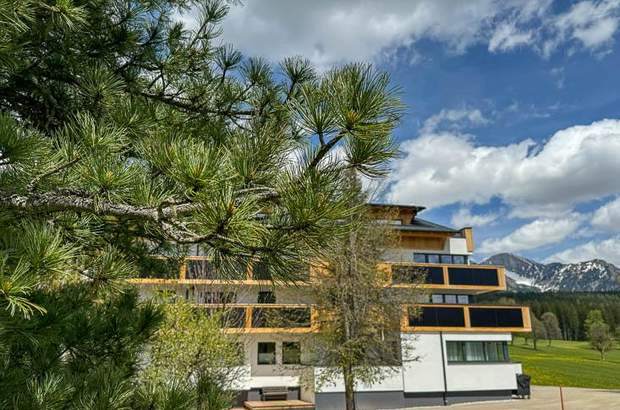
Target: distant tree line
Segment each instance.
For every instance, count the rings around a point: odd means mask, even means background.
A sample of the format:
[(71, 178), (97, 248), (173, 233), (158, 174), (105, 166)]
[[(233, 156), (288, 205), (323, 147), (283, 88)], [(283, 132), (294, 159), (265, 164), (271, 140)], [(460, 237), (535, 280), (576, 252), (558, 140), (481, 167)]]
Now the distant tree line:
[(557, 317), (560, 329), (559, 339), (567, 340), (588, 340), (588, 336), (585, 322), (590, 312), (594, 310), (600, 310), (604, 321), (608, 325), (611, 334), (620, 334), (620, 292), (579, 292), (515, 293), (507, 292), (494, 295), (485, 295), (478, 298), (478, 302), (525, 305), (530, 307), (533, 315), (542, 320), (544, 313), (551, 312)]

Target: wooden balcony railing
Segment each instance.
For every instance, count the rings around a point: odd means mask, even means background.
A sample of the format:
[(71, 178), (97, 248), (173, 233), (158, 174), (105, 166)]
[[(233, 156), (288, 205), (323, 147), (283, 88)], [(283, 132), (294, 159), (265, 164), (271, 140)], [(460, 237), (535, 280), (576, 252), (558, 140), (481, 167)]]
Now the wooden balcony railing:
[(413, 315), (414, 311), (411, 307), (403, 307), (402, 331), (408, 332), (431, 331), (454, 331), (477, 332), (531, 332), (530, 312), (528, 307), (514, 306), (482, 305), (459, 305), (437, 304), (420, 304), (414, 306), (420, 309), (418, 315)]

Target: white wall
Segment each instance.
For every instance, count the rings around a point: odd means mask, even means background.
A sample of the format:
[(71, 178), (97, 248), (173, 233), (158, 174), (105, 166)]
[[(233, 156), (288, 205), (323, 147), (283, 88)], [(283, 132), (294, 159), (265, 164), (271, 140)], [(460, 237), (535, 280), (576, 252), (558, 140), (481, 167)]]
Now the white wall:
[[(378, 369), (383, 372), (384, 378), (376, 383), (372, 384), (360, 384), (356, 387), (356, 391), (360, 392), (367, 391), (402, 391), (402, 367), (379, 367)], [(316, 389), (316, 392), (327, 393), (344, 392), (344, 384), (342, 376), (338, 376), (329, 383), (325, 383)], [(321, 374), (325, 371), (325, 368), (316, 367), (315, 370), (315, 380), (319, 378)]]
[[(443, 377), (441, 359), (440, 338), (438, 333), (422, 333), (418, 334), (404, 333), (401, 336), (403, 347), (403, 386), (405, 392), (438, 392), (444, 390)], [(410, 360), (417, 357), (416, 361)]]
[[(511, 341), (511, 334), (444, 333), (444, 360), (445, 364), (447, 391), (456, 391), (512, 390), (516, 388), (516, 374), (521, 372), (521, 365), (517, 363), (460, 364), (448, 364), (446, 355), (445, 342), (449, 340), (460, 341)], [(439, 333), (422, 333), (420, 334), (402, 334), (403, 344), (412, 343), (414, 347), (413, 356), (419, 356), (418, 362), (403, 362), (403, 383), (405, 392), (415, 392), (444, 391), (444, 385), (441, 358), (441, 349)]]
[(460, 255), (468, 255), (472, 253), (467, 250), (467, 244), (465, 238), (449, 238), (448, 242), (447, 240), (448, 253)]

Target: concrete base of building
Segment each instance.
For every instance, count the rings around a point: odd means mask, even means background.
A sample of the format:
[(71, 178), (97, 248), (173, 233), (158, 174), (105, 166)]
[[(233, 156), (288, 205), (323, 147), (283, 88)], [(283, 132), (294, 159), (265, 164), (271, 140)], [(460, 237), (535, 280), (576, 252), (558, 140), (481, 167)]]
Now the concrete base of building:
[[(368, 410), (385, 409), (399, 409), (411, 407), (432, 406), (440, 406), (446, 404), (508, 399), (512, 398), (512, 391), (508, 390), (501, 390), (497, 391), (448, 392), (447, 394), (440, 392), (406, 393), (400, 391), (366, 392), (356, 392), (356, 404), (358, 409)], [(344, 393), (316, 393), (315, 398), (316, 410), (342, 410), (345, 406), (345, 400)]]

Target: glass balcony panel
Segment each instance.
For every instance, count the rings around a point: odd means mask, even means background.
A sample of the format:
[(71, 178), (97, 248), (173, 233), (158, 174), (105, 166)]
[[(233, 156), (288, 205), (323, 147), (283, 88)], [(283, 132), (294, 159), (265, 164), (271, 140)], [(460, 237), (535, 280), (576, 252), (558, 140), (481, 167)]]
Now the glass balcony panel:
[(303, 328), (311, 326), (311, 313), (310, 308), (254, 308), (252, 318), (252, 327), (259, 328)]
[(496, 269), (463, 268), (449, 267), (448, 269), (449, 281), (451, 285), (463, 285), (486, 286), (499, 286), (499, 281), (498, 274)]
[(419, 283), (419, 278), (425, 276), (424, 283), (429, 284), (444, 284), (443, 275), (443, 269), (440, 267), (416, 266), (402, 266), (394, 265), (392, 268), (392, 282), (396, 284)]
[(210, 308), (206, 311), (210, 314), (215, 314), (219, 315), (220, 320), (222, 328), (241, 328), (245, 327), (245, 308)]
[(518, 328), (523, 327), (523, 316), (520, 308), (470, 308), (470, 322), (472, 327), (513, 327)]
[(216, 269), (213, 263), (207, 260), (188, 260), (187, 263), (186, 279), (224, 279), (219, 277)]
[(464, 311), (462, 307), (421, 307), (421, 314), (416, 317), (409, 314), (409, 326), (444, 327), (464, 327), (465, 325)]

